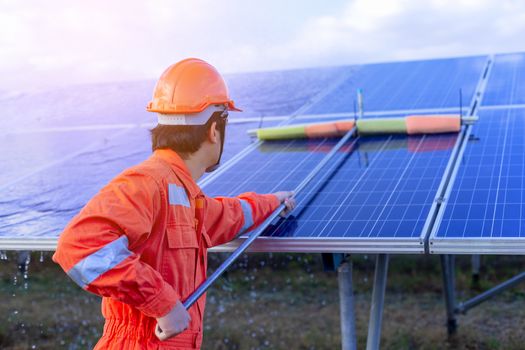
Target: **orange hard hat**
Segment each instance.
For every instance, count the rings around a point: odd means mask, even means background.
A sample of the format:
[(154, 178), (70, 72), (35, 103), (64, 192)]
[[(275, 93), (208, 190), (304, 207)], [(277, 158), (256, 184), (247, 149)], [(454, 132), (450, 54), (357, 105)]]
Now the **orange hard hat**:
[(224, 80), (217, 70), (211, 65), (201, 59), (193, 58), (188, 58), (168, 67), (161, 76), (154, 89), (153, 100), (148, 103), (147, 110), (151, 112), (157, 112), (163, 114), (188, 114), (201, 112), (211, 105), (224, 105), (229, 110), (242, 111), (235, 107), (234, 103), (229, 97), (228, 89)]

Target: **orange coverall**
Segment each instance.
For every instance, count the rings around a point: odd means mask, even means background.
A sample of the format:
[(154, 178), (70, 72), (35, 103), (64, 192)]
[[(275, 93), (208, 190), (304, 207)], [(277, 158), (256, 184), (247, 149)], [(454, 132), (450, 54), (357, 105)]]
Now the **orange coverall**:
[(126, 170), (115, 178), (96, 195), (67, 226), (61, 235), (53, 258), (77, 284), (86, 290), (102, 296), (102, 312), (105, 319), (104, 333), (94, 349), (199, 349), (202, 343), (205, 296), (189, 309), (191, 320), (188, 329), (174, 337), (163, 342), (157, 339), (154, 333), (157, 318), (166, 315), (178, 300), (184, 301), (206, 278), (208, 248), (228, 242), (240, 234), (258, 225), (280, 205), (276, 196), (245, 193), (233, 198), (212, 198), (205, 196), (192, 178), (188, 169), (180, 157), (172, 150), (156, 150), (150, 158), (138, 165)]

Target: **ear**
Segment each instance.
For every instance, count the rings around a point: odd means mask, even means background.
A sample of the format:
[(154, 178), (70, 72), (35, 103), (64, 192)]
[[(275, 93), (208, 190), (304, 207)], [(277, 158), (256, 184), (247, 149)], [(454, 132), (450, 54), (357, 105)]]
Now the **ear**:
[(212, 122), (212, 123), (208, 131), (208, 141), (213, 144), (215, 144), (219, 142), (219, 133), (216, 127), (217, 122)]

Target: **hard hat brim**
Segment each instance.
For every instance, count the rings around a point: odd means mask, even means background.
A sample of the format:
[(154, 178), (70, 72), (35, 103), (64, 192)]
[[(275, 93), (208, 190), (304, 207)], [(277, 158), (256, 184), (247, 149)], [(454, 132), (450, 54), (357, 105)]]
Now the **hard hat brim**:
[(199, 113), (203, 111), (211, 105), (218, 104), (222, 104), (227, 106), (227, 110), (232, 111), (242, 112), (242, 109), (237, 108), (232, 100), (208, 102), (199, 106), (182, 106), (178, 105), (168, 104), (163, 101), (155, 100), (149, 102), (147, 107), (147, 111), (151, 112), (155, 112), (165, 114), (184, 114)]

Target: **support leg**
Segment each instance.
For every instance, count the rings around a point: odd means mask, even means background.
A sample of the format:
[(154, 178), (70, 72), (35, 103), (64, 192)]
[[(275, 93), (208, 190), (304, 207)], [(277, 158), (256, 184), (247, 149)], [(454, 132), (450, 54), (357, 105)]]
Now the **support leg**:
[(388, 260), (389, 256), (385, 254), (378, 254), (376, 260), (376, 268), (375, 272), (371, 306), (370, 315), (367, 344), (367, 350), (374, 350), (379, 349), (380, 344), (382, 319), (384, 300), (386, 285), (388, 266)]
[(471, 289), (479, 289), (480, 287), (480, 274), (481, 256), (479, 255), (473, 255), (471, 258), (472, 269), (471, 280)]
[(441, 260), (443, 280), (443, 284), (447, 314), (447, 329), (448, 335), (453, 335), (457, 329), (457, 325), (455, 309), (456, 305), (455, 292), (455, 273), (454, 275), (455, 267), (454, 256), (450, 255), (440, 255)]
[(353, 290), (352, 271), (352, 263), (350, 257), (347, 257), (338, 268), (338, 278), (340, 302), (341, 330), (342, 350), (353, 350), (357, 349), (357, 341), (355, 325), (355, 315)]

